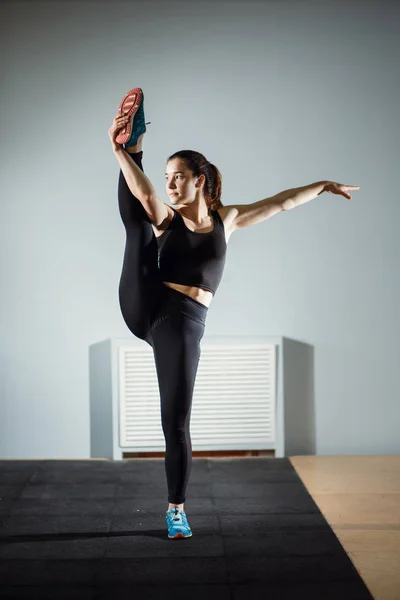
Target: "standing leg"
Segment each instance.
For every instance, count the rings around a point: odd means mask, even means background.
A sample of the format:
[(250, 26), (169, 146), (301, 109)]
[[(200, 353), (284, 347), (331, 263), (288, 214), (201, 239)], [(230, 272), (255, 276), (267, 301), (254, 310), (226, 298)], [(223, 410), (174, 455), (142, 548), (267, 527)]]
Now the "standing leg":
[(165, 462), (168, 490), (168, 503), (176, 505), (184, 504), (186, 497), (186, 489), (190, 476), (192, 461), (192, 448), (190, 434), (190, 421), (193, 393), (200, 355), (200, 342), (204, 333), (207, 308), (196, 301), (166, 287), (167, 298), (162, 312), (167, 316), (151, 330), (151, 335), (161, 401), (161, 419), (166, 445)]

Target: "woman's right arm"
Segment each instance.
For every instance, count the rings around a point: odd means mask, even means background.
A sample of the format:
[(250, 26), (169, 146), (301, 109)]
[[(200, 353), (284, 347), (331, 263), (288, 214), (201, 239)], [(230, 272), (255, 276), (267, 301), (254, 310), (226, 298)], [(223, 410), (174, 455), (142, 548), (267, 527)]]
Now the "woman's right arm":
[(153, 225), (157, 226), (163, 223), (169, 216), (167, 207), (158, 197), (152, 184), (145, 174), (136, 164), (130, 156), (125, 150), (122, 145), (116, 143), (115, 138), (118, 134), (119, 129), (121, 129), (120, 118), (118, 115), (114, 120), (113, 124), (109, 131), (110, 138), (113, 146), (113, 152), (117, 159), (129, 189), (134, 196), (140, 201)]

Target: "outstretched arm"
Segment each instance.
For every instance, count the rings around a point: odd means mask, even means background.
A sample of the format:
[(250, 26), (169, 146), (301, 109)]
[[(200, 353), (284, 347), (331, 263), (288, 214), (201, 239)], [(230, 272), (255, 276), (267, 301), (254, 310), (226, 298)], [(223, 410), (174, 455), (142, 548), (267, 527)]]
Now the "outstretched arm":
[(321, 181), (306, 186), (285, 190), (271, 197), (267, 198), (255, 203), (244, 205), (233, 205), (224, 207), (227, 212), (232, 211), (232, 222), (231, 229), (234, 230), (259, 223), (282, 211), (286, 211), (301, 205), (317, 197), (325, 191), (331, 193), (342, 195), (347, 199), (351, 200), (350, 190), (357, 190), (360, 186), (350, 186), (329, 181)]

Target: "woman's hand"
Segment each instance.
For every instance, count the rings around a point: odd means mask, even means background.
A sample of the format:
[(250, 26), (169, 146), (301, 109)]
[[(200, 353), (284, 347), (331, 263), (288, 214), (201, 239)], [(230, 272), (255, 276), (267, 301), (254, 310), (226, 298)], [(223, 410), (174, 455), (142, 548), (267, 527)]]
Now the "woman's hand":
[(338, 183), (332, 182), (327, 182), (323, 190), (321, 191), (341, 195), (350, 200), (353, 198), (348, 192), (351, 190), (357, 190), (361, 188), (358, 186), (350, 186)]
[(128, 117), (118, 114), (114, 118), (113, 123), (108, 132), (113, 148), (114, 152), (122, 148), (122, 144), (116, 143), (115, 139), (119, 133), (119, 131), (125, 127)]

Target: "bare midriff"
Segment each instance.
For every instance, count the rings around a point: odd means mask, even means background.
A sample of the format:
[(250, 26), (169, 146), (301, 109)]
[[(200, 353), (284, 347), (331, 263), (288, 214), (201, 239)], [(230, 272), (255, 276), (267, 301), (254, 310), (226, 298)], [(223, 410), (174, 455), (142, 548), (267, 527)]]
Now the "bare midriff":
[(213, 298), (213, 295), (210, 291), (200, 288), (192, 286), (189, 286), (163, 281), (163, 284), (177, 291), (187, 295), (193, 299), (203, 304), (207, 307), (209, 307)]

